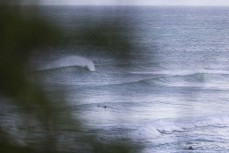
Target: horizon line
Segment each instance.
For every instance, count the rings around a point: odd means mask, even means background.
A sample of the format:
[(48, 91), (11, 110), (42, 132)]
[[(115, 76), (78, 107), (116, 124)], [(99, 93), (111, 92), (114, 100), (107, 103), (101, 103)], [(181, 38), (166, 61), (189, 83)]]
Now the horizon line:
[[(169, 4), (162, 5), (152, 4), (11, 4), (11, 5), (28, 6), (147, 6), (152, 7), (150, 6), (163, 7), (229, 7), (229, 5), (187, 5), (183, 4), (179, 5)], [(0, 5), (1, 7), (1, 3)]]

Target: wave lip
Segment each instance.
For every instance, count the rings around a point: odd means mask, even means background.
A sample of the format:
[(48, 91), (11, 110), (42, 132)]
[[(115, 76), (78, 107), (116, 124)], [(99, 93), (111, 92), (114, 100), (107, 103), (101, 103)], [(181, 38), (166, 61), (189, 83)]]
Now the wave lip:
[(87, 68), (90, 71), (95, 71), (95, 67), (93, 62), (87, 58), (79, 56), (74, 55), (70, 55), (72, 56), (63, 57), (56, 60), (43, 66), (38, 70), (45, 70), (59, 68), (73, 66), (78, 66)]

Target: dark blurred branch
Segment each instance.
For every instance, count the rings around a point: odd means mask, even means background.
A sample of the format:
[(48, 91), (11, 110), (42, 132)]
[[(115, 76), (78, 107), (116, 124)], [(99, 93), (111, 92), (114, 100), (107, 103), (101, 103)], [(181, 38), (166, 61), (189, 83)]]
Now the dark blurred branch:
[[(72, 133), (84, 133), (80, 130), (81, 124), (77, 119), (73, 118), (70, 110), (64, 100), (57, 104), (50, 99), (47, 92), (39, 85), (39, 80), (33, 80), (27, 69), (32, 51), (39, 49), (39, 53), (45, 55), (47, 50), (42, 51), (42, 48), (61, 45), (63, 42), (62, 32), (57, 28), (51, 25), (45, 20), (40, 18), (38, 14), (28, 15), (23, 14), (23, 7), (18, 6), (9, 6), (12, 4), (16, 4), (12, 1), (6, 1), (0, 0), (0, 15), (0, 95), (11, 99), (15, 106), (23, 110), (20, 115), (22, 120), (27, 121), (25, 116), (29, 117), (32, 116), (39, 122), (41, 127), (36, 127), (42, 129), (45, 135), (43, 148), (42, 152), (58, 152), (56, 145), (61, 132), (66, 134), (71, 130), (75, 131)], [(129, 59), (129, 55), (132, 49), (131, 44), (126, 37), (121, 34), (123, 29), (108, 25), (100, 24), (98, 25), (94, 25), (88, 30), (86, 29), (80, 32), (75, 33), (72, 37), (76, 39), (81, 46), (92, 46), (100, 48), (109, 53), (116, 58)], [(91, 138), (85, 138), (83, 142), (92, 147), (92, 152), (99, 153), (127, 153), (131, 152), (131, 144), (124, 145), (117, 143), (102, 143), (98, 141), (91, 141)], [(7, 131), (0, 129), (0, 137), (1, 135), (0, 147), (3, 152), (37, 152), (31, 145), (23, 146), (16, 143), (11, 144), (11, 139), (14, 139), (7, 135)], [(30, 124), (26, 122), (24, 126), (28, 126)], [(6, 103), (8, 102), (1, 101), (1, 103)], [(31, 133), (34, 131), (25, 131)], [(17, 4), (21, 4), (19, 0)]]

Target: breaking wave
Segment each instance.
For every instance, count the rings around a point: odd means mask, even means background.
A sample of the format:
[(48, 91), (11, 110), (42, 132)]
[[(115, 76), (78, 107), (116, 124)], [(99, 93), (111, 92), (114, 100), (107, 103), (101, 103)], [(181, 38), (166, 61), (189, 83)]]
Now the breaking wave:
[(49, 63), (40, 67), (39, 70), (45, 70), (61, 68), (65, 67), (74, 66), (84, 67), (88, 69), (90, 71), (95, 71), (95, 67), (93, 62), (90, 60), (84, 57), (78, 56), (65, 56), (67, 57), (63, 57)]

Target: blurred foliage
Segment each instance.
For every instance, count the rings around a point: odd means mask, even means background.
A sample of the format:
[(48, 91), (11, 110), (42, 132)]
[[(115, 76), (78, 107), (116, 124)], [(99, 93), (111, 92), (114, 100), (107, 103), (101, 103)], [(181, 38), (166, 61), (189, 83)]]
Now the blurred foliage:
[[(65, 100), (57, 104), (53, 102), (45, 91), (36, 79), (31, 79), (28, 69), (30, 57), (33, 50), (39, 50), (41, 54), (46, 54), (46, 52), (41, 52), (45, 47), (56, 46), (63, 44), (63, 37), (61, 30), (56, 27), (52, 26), (44, 19), (39, 17), (39, 14), (35, 14), (26, 16), (22, 14), (23, 7), (19, 5), (11, 5), (9, 4), (16, 4), (15, 1), (5, 0), (0, 0), (0, 15), (0, 103), (2, 107), (0, 117), (1, 126), (0, 129), (0, 152), (5, 153), (56, 152), (65, 152), (59, 150), (57, 142), (61, 135), (67, 135), (71, 132), (74, 131), (76, 135), (83, 134), (80, 122), (73, 118)], [(119, 29), (115, 29), (111, 26), (103, 25), (96, 25), (89, 31), (83, 31), (80, 33), (75, 33), (74, 37), (80, 40), (82, 44), (100, 47), (107, 49), (107, 45), (112, 45), (115, 50), (120, 51), (117, 55), (124, 56), (128, 56), (128, 52), (131, 50), (131, 46), (129, 42), (119, 34)], [(7, 116), (7, 105), (11, 106), (11, 105), (15, 106), (20, 113), (13, 112), (23, 123), (22, 128), (24, 128), (27, 135), (29, 135), (40, 143), (32, 143), (21, 144), (18, 140), (18, 135), (11, 135), (9, 130), (5, 129), (2, 125), (2, 120), (3, 116)], [(108, 143), (101, 142), (95, 139), (96, 136), (79, 139), (90, 148), (88, 152), (101, 153), (124, 153), (133, 152), (131, 143), (124, 143), (120, 142)], [(39, 136), (33, 136), (33, 134), (38, 128), (41, 132), (43, 137)], [(106, 31), (113, 31), (114, 36), (109, 36)], [(115, 44), (110, 43), (113, 39), (117, 40)], [(33, 129), (33, 121), (36, 127), (37, 128)], [(17, 1), (17, 4), (19, 4), (23, 1)]]

